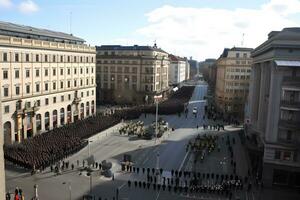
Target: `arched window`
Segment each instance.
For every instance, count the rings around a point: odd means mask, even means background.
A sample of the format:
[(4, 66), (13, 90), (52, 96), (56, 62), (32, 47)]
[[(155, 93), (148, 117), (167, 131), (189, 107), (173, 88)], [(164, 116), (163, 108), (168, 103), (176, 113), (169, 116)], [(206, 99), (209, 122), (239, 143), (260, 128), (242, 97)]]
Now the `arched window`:
[(67, 123), (71, 123), (72, 121), (71, 116), (72, 118), (71, 109), (71, 105), (68, 105), (67, 108)]
[(41, 114), (37, 114), (36, 117), (36, 127), (37, 131), (41, 131), (42, 127), (41, 120)]
[(50, 129), (50, 125), (49, 112), (46, 112), (45, 115), (45, 120), (44, 118), (45, 122), (45, 130), (49, 130)]
[(84, 103), (81, 103), (80, 110), (80, 118), (83, 119), (84, 117)]
[(4, 129), (3, 127), (4, 137), (4, 144), (10, 144), (11, 142), (11, 122), (8, 121), (4, 123)]
[(53, 121), (53, 128), (56, 128), (57, 126), (57, 110), (54, 110), (53, 113), (53, 117), (52, 115)]
[(65, 124), (65, 118), (64, 120), (65, 116), (65, 113), (64, 108), (61, 108), (60, 111), (60, 124), (63, 125)]
[(95, 114), (95, 106), (94, 99), (91, 104), (91, 113), (94, 114)]
[(86, 114), (87, 118), (89, 116), (89, 112), (90, 106), (88, 101), (86, 104)]

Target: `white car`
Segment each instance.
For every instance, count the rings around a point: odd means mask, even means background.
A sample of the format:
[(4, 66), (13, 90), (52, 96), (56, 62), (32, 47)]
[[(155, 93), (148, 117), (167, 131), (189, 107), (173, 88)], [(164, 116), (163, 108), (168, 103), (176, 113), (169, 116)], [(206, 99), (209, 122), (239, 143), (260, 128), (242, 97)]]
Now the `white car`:
[(193, 110), (193, 114), (197, 114), (197, 107), (194, 107)]

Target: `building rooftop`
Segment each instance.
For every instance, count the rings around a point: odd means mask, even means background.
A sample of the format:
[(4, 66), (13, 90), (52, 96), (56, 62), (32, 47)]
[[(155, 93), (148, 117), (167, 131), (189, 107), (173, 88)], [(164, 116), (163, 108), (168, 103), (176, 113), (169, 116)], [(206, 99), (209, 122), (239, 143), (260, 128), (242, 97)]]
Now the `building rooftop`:
[(74, 36), (71, 34), (69, 34), (61, 32), (53, 31), (45, 29), (37, 28), (29, 26), (14, 24), (15, 23), (4, 22), (0, 21), (0, 35), (10, 36), (17, 37), (25, 38), (29, 39), (33, 39), (49, 41), (59, 42), (77, 44), (82, 44), (86, 41), (82, 39)]
[(169, 57), (171, 61), (186, 61), (186, 59), (178, 56), (172, 55), (174, 54), (169, 54)]
[(114, 51), (112, 50), (119, 51), (158, 51), (164, 53), (168, 53), (166, 52), (160, 48), (157, 48), (155, 45), (154, 47), (148, 46), (143, 46), (135, 45), (131, 46), (113, 45), (102, 45), (100, 46), (96, 46), (96, 50), (99, 51), (106, 51), (104, 50), (110, 51)]
[(256, 48), (254, 50), (252, 53), (252, 56), (256, 56), (265, 52), (269, 50), (270, 49), (278, 47), (279, 48), (300, 48), (300, 27), (288, 27), (290, 28), (285, 28), (280, 31), (271, 31), (268, 35), (268, 40), (267, 40)]
[(226, 58), (228, 56), (228, 52), (231, 51), (251, 51), (249, 52), (253, 51), (253, 48), (239, 47), (232, 47), (234, 48), (229, 49), (231, 48), (224, 48), (223, 52), (220, 56), (220, 58)]

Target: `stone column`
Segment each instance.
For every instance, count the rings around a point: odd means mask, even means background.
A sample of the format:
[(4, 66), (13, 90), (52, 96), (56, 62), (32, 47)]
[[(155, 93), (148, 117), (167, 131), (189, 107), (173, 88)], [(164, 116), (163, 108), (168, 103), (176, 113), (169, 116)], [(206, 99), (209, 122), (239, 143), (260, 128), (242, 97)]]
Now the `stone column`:
[(282, 91), (281, 87), (282, 79), (282, 75), (280, 71), (274, 66), (274, 63), (272, 63), (271, 68), (271, 77), (270, 92), (268, 109), (268, 113), (266, 123), (266, 140), (269, 142), (276, 142), (278, 137), (278, 122), (280, 115), (280, 109), (281, 91)]

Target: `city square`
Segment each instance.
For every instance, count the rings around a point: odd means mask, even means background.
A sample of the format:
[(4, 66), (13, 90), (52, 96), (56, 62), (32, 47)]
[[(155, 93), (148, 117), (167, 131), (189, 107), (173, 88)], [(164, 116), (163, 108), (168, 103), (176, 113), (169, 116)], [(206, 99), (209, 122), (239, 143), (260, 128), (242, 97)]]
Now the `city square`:
[(211, 200), (296, 200), (300, 199), (300, 58), (300, 0), (265, 0), (244, 2), (236, 0), (220, 1), (168, 0), (136, 1), (80, 1), (0, 0), (0, 200), (184, 200), (188, 199)]

